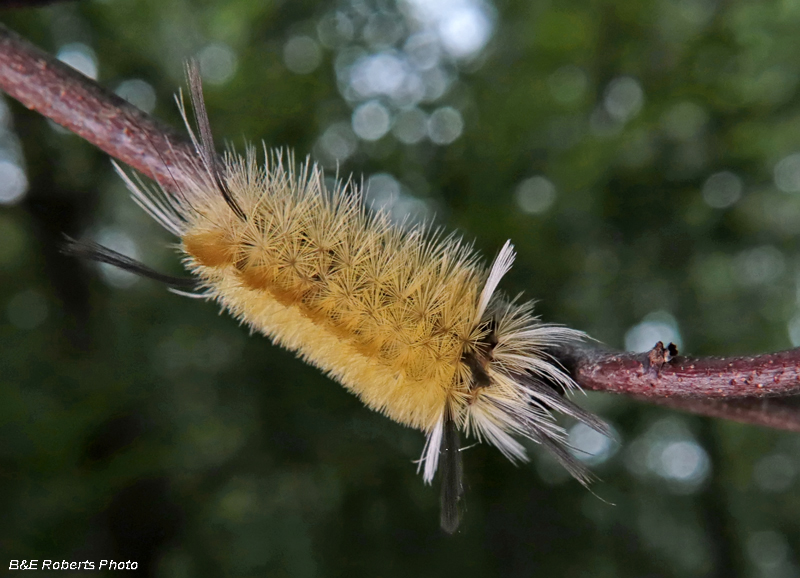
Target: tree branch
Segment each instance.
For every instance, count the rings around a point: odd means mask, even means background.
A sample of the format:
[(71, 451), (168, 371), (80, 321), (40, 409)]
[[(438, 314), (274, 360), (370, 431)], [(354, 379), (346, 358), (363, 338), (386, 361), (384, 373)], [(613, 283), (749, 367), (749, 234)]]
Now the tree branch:
[(783, 396), (800, 392), (800, 349), (747, 357), (680, 357), (674, 345), (665, 346), (660, 341), (649, 352), (636, 354), (599, 349), (583, 344), (572, 344), (556, 349), (556, 355), (577, 382), (586, 389), (623, 393), (644, 398), (729, 398)]
[(85, 139), (113, 157), (136, 169), (174, 192), (189, 190), (190, 175), (194, 173), (196, 154), (191, 144), (173, 130), (67, 65), (59, 61), (0, 24), (0, 88), (28, 108), (34, 110)]
[(648, 353), (626, 353), (598, 348), (585, 343), (563, 345), (553, 349), (552, 354), (583, 389), (623, 394), (639, 400), (682, 411), (777, 429), (800, 431), (800, 383), (800, 348), (758, 356), (736, 357), (706, 357), (700, 358), (679, 356), (673, 343), (666, 347), (659, 341)]
[(668, 408), (695, 414), (718, 418), (775, 429), (800, 432), (800, 396), (794, 396), (767, 398), (750, 397), (725, 399), (715, 398), (659, 398), (632, 396), (637, 399)]
[[(583, 388), (622, 394), (660, 405), (695, 413), (800, 432), (800, 398), (787, 396), (800, 391), (800, 349), (752, 357), (718, 358), (693, 358), (678, 356), (674, 346), (665, 347), (660, 342), (647, 354), (630, 354), (592, 348), (584, 344), (560, 347), (551, 351)], [(35, 110), (92, 143), (107, 153), (174, 191), (186, 191), (196, 164), (196, 153), (189, 143), (172, 130), (0, 25), (0, 88), (30, 109)], [(785, 396), (773, 400), (769, 396)]]

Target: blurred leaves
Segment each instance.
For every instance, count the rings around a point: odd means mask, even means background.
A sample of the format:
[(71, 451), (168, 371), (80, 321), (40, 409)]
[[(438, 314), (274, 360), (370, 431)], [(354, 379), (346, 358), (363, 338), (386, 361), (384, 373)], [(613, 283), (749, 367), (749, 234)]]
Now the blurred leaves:
[[(299, 160), (310, 154), (333, 174), (369, 183), (368, 197), (398, 218), (430, 218), (473, 239), (488, 259), (510, 237), (520, 253), (504, 287), (537, 299), (543, 319), (582, 329), (614, 348), (671, 333), (688, 354), (750, 354), (800, 345), (798, 292), (800, 213), (800, 3), (676, 0), (566, 2), (457, 0), (419, 1), (97, 0), (3, 13), (3, 21), (52, 53), (77, 44), (94, 56), (100, 82), (135, 99), (156, 97), (153, 114), (178, 126), (173, 94), (183, 83), (183, 61), (197, 56), (206, 77), (208, 107), (217, 138), (241, 149), (244, 141), (291, 147)], [(0, 542), (12, 558), (137, 559), (150, 574), (161, 576), (339, 575), (614, 576), (790, 576), (798, 574), (800, 442), (792, 435), (679, 415), (606, 396), (591, 395), (585, 401), (614, 423), (623, 444), (594, 467), (603, 480), (593, 488), (609, 506), (564, 477), (535, 451), (532, 465), (515, 468), (483, 445), (466, 451), (467, 517), (461, 533), (449, 539), (437, 530), (437, 491), (424, 486), (413, 470), (423, 437), (365, 409), (343, 389), (203, 302), (180, 298), (146, 281), (125, 282), (56, 254), (61, 233), (119, 239), (153, 267), (179, 272), (168, 237), (132, 204), (101, 153), (8, 100), (0, 137), (0, 162), (23, 170), (28, 184), (21, 194), (0, 186), (0, 393), (0, 488), (4, 519)]]

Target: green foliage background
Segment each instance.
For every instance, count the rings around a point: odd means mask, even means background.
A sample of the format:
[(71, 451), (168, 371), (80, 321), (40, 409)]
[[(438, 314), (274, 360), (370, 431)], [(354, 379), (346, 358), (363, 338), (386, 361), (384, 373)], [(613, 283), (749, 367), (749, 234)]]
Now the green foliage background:
[[(132, 242), (140, 259), (159, 269), (180, 273), (171, 239), (131, 202), (105, 155), (9, 100), (2, 146), (24, 164), (30, 187), (22, 200), (0, 208), (0, 540), (5, 559), (135, 560), (153, 576), (795, 576), (800, 574), (800, 442), (798, 436), (674, 413), (599, 394), (578, 399), (613, 423), (621, 441), (595, 460), (597, 498), (566, 477), (533, 447), (533, 462), (515, 468), (492, 449), (481, 445), (466, 451), (467, 513), (460, 532), (451, 538), (438, 529), (438, 490), (424, 486), (412, 463), (422, 450), (423, 437), (365, 409), (339, 386), (203, 302), (177, 296), (150, 282), (127, 283), (58, 255), (61, 233)], [(486, 45), (469, 57), (440, 57), (447, 90), (418, 106), (426, 115), (451, 106), (464, 122), (461, 135), (449, 144), (403, 143), (391, 131), (375, 142), (346, 135), (353, 154), (339, 160), (341, 175), (392, 175), (401, 197), (472, 240), (489, 258), (510, 237), (518, 248), (518, 261), (504, 283), (507, 291), (537, 298), (542, 318), (586, 331), (610, 346), (623, 348), (643, 322), (680, 337), (682, 352), (701, 355), (754, 353), (788, 348), (800, 338), (798, 294), (800, 205), (800, 114), (800, 1), (686, 0), (498, 0), (493, 4), (473, 3), (491, 26)], [(77, 42), (95, 52), (99, 82), (113, 89), (132, 77), (149, 83), (156, 96), (155, 115), (177, 127), (180, 123), (171, 95), (183, 84), (182, 63), (212, 45), (235, 57), (235, 69), (224, 82), (205, 87), (210, 115), (219, 142), (263, 141), (324, 159), (323, 135), (334, 125), (345, 132), (363, 98), (347, 101), (344, 72), (359, 54), (399, 54), (407, 37), (420, 28), (410, 4), (388, 0), (105, 0), (1, 12), (0, 20), (53, 54)], [(287, 45), (297, 36), (315, 41), (319, 63), (301, 75), (287, 66)], [(541, 212), (524, 212), (519, 197), (538, 175), (556, 187), (553, 203)], [(400, 108), (381, 95), (374, 98), (395, 118)], [(382, 22), (387, 35), (364, 33), (370, 22)], [(334, 14), (339, 13), (339, 35), (329, 33)]]

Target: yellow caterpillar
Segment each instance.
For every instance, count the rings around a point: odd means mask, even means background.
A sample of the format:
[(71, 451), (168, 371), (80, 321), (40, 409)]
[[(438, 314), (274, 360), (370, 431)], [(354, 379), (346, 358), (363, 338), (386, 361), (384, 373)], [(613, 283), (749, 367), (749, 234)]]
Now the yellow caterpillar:
[[(426, 483), (431, 482), (442, 458), (444, 466), (442, 526), (452, 532), (458, 524), (458, 502), (462, 493), (458, 431), (494, 445), (513, 462), (527, 459), (525, 449), (514, 437), (523, 436), (547, 447), (584, 484), (590, 475), (567, 449), (564, 430), (554, 420), (551, 410), (567, 414), (605, 433), (605, 424), (561, 395), (577, 386), (545, 352), (547, 346), (582, 337), (578, 331), (540, 323), (532, 314), (532, 304), (511, 302), (497, 292), (498, 283), (514, 262), (513, 246), (507, 242), (488, 270), (471, 248), (452, 235), (446, 237), (423, 226), (397, 226), (383, 213), (365, 209), (359, 190), (341, 184), (327, 191), (321, 170), (307, 162), (296, 171), (292, 156), (266, 152), (266, 164), (259, 165), (253, 148), (243, 157), (229, 152), (220, 163), (215, 151), (196, 69), (188, 69), (199, 139), (191, 130), (183, 105), (181, 109), (197, 153), (198, 180), (180, 194), (145, 189), (121, 172), (137, 203), (180, 240), (185, 266), (196, 276), (198, 289), (243, 322), (327, 373), (371, 407), (396, 421), (425, 432), (427, 438), (419, 465)], [(164, 280), (163, 276), (102, 247), (76, 243), (70, 251)]]

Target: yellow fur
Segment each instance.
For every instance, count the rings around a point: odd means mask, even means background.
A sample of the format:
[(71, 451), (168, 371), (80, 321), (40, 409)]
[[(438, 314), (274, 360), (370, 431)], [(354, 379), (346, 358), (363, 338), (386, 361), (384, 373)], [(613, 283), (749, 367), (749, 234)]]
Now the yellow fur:
[(567, 449), (565, 432), (555, 421), (552, 411), (567, 414), (607, 434), (605, 424), (561, 395), (576, 385), (549, 356), (546, 349), (557, 343), (581, 338), (581, 332), (539, 323), (532, 313), (532, 305), (509, 302), (496, 288), (514, 261), (513, 247), (507, 242), (489, 269), (482, 265), (474, 251), (453, 236), (445, 237), (423, 226), (401, 226), (391, 223), (387, 215), (365, 209), (359, 190), (339, 184), (327, 191), (321, 171), (308, 162), (296, 174), (291, 154), (284, 167), (282, 154), (267, 154), (267, 164), (260, 165), (252, 148), (244, 158), (230, 152), (219, 167), (196, 69), (188, 69), (201, 140), (189, 129), (197, 154), (197, 179), (182, 193), (144, 190), (120, 171), (138, 203), (168, 230), (179, 236), (187, 267), (198, 277), (207, 297), (213, 298), (243, 322), (327, 372), (369, 406), (399, 422), (426, 431), (427, 439), (419, 467), (430, 484), (442, 455), (445, 460), (449, 504), (460, 499), (459, 430), (493, 444), (511, 460), (526, 460), (526, 450), (514, 437), (521, 436), (543, 445), (578, 479), (586, 484), (590, 474)]
[(326, 193), (320, 173), (314, 170), (308, 179), (299, 179), (279, 166), (263, 171), (251, 165), (252, 160), (229, 159), (227, 173), (235, 191), (270, 191), (236, 196), (246, 212), (247, 220), (232, 219), (230, 209), (219, 195), (203, 195), (195, 202), (182, 239), (190, 268), (206, 283), (212, 295), (237, 317), (331, 375), (371, 407), (404, 424), (429, 431), (442, 414), (449, 395), (456, 389), (467, 390), (458, 367), (465, 348), (475, 341), (474, 310), (486, 273), (469, 251), (455, 239), (433, 240), (420, 228), (402, 229), (391, 225), (384, 215), (367, 213), (358, 194), (342, 189)]

